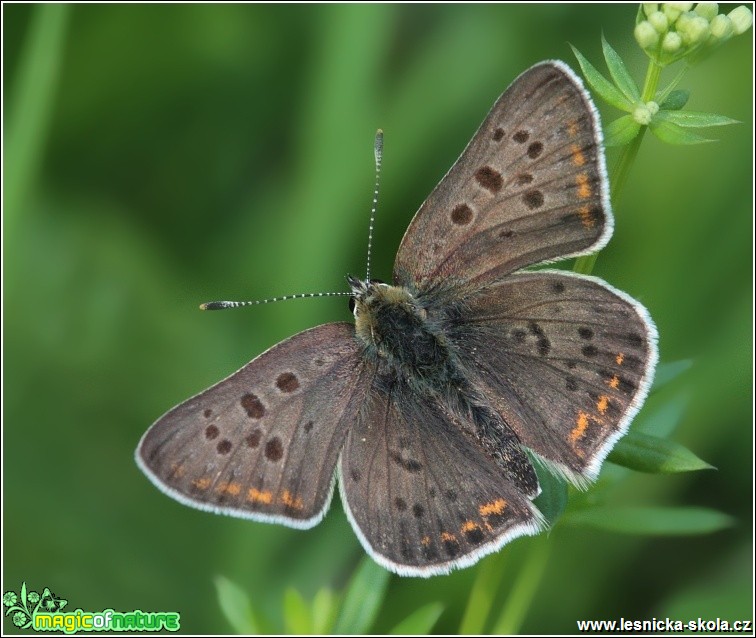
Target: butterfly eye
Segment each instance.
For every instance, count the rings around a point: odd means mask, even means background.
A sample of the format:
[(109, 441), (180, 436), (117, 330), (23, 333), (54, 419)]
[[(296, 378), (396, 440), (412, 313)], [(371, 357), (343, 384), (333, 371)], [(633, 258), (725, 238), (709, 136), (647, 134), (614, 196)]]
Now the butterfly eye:
[(355, 308), (355, 301), (354, 297), (350, 297), (348, 303), (350, 312), (354, 314)]

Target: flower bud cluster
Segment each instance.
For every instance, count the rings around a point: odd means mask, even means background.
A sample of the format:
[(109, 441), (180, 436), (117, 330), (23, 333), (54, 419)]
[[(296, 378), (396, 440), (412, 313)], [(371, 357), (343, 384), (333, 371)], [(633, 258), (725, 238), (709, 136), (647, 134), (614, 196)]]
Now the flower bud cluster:
[(695, 53), (697, 58), (703, 53), (718, 46), (733, 36), (743, 34), (753, 25), (753, 14), (747, 6), (739, 6), (726, 14), (720, 13), (718, 4), (711, 2), (692, 3), (680, 2), (672, 3), (643, 3), (634, 33), (636, 40), (649, 56), (655, 59), (663, 66)]

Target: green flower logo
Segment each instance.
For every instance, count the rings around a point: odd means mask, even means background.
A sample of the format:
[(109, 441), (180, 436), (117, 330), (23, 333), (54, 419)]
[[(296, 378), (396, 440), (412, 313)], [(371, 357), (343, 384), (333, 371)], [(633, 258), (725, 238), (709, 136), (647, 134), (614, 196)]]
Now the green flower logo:
[(46, 587), (41, 594), (36, 591), (28, 591), (24, 581), (19, 594), (13, 591), (6, 591), (3, 595), (3, 603), (6, 608), (5, 615), (11, 617), (13, 623), (16, 627), (24, 629), (30, 627), (35, 613), (41, 611), (52, 613), (58, 612), (67, 605), (67, 600), (59, 598)]
[(18, 611), (13, 616), (13, 621), (16, 626), (22, 628), (30, 624), (30, 619), (24, 612)]

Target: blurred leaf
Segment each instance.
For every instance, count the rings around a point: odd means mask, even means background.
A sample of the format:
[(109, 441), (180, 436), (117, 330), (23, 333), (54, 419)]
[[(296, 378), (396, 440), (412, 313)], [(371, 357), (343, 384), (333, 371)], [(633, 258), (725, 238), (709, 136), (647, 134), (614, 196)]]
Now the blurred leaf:
[(690, 94), (689, 90), (672, 90), (669, 94), (660, 104), (660, 109), (675, 111), (683, 108), (687, 104)]
[(604, 145), (607, 147), (613, 147), (626, 145), (636, 137), (640, 131), (640, 125), (635, 121), (631, 115), (625, 115), (613, 121), (604, 128)]
[(296, 635), (313, 633), (313, 624), (310, 610), (306, 602), (301, 595), (296, 589), (290, 587), (285, 590), (283, 603), (284, 619), (285, 629), (287, 633)]
[(640, 101), (640, 94), (639, 90), (618, 53), (610, 45), (602, 33), (601, 37), (603, 51), (607, 66), (616, 86), (620, 89), (627, 99), (632, 102), (636, 102)]
[(4, 166), (4, 232), (8, 231), (7, 222), (20, 214), (19, 207), (35, 178), (45, 145), (59, 77), (70, 8), (64, 3), (52, 3), (35, 6), (19, 62), (14, 84), (10, 93), (4, 124), (4, 156), (13, 159)]
[(334, 592), (326, 588), (322, 588), (316, 594), (312, 603), (312, 630), (313, 634), (325, 634), (330, 633), (333, 626), (338, 608), (338, 599)]
[(666, 385), (691, 368), (693, 361), (691, 358), (658, 365), (655, 374), (651, 392), (655, 392)]
[(633, 427), (634, 431), (663, 438), (668, 437), (676, 428), (689, 404), (689, 399), (687, 395), (683, 394), (679, 395), (668, 400), (651, 412), (642, 412), (642, 418), (637, 419)]
[(491, 630), (491, 634), (502, 635), (513, 635), (521, 633), (522, 624), (531, 607), (544, 573), (552, 544), (547, 536), (543, 535), (530, 540), (530, 548), (525, 561), (521, 566), (500, 614)]
[(548, 467), (544, 468), (542, 464), (535, 464), (536, 469), (541, 490), (541, 494), (534, 500), (534, 504), (544, 516), (547, 522), (551, 525), (557, 520), (566, 507), (568, 498), (567, 484), (560, 478), (549, 471)]
[(505, 568), (512, 551), (508, 546), (498, 552), (487, 557), (481, 561), (477, 567), (475, 580), (470, 591), (467, 604), (458, 632), (464, 635), (477, 635), (483, 632), (495, 597), (506, 574)]
[(595, 68), (574, 46), (570, 45), (574, 53), (577, 58), (586, 79), (588, 83), (605, 101), (619, 109), (629, 112), (633, 110), (634, 105), (608, 80), (600, 73)]
[(389, 634), (394, 635), (422, 635), (429, 634), (431, 630), (444, 610), (444, 606), (438, 602), (434, 602), (423, 606), (413, 612), (406, 618), (390, 630)]
[(703, 137), (688, 131), (680, 126), (664, 119), (663, 114), (658, 113), (651, 122), (650, 129), (655, 136), (664, 142), (675, 145), (685, 145), (705, 143), (714, 141), (714, 140)]
[(390, 573), (367, 556), (361, 562), (354, 574), (345, 594), (343, 604), (333, 630), (335, 634), (364, 634), (370, 629), (379, 611), (385, 595), (389, 580)]
[(217, 575), (214, 580), (220, 607), (224, 615), (236, 633), (241, 634), (256, 634), (261, 633), (259, 625), (255, 618), (248, 595), (242, 588), (223, 576)]
[(610, 462), (641, 472), (667, 474), (708, 469), (716, 469), (709, 464), (699, 458), (692, 452), (683, 446), (670, 440), (635, 432), (630, 432), (617, 443), (608, 457)]
[(701, 507), (595, 507), (568, 513), (561, 518), (562, 522), (567, 525), (589, 527), (614, 532), (642, 535), (657, 536), (692, 535), (712, 533), (732, 526), (735, 522), (733, 518), (721, 512)]
[(715, 114), (691, 111), (682, 111), (664, 112), (660, 111), (655, 118), (684, 127), (702, 127), (719, 126), (735, 124), (739, 124), (740, 122), (725, 116)]

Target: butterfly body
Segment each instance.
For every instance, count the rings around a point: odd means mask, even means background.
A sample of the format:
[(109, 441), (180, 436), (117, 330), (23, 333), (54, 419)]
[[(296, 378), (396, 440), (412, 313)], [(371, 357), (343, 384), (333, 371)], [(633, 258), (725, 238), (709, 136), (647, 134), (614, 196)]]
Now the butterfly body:
[(594, 252), (607, 243), (613, 227), (599, 118), (579, 79), (565, 64), (544, 61), (525, 72), (501, 95), (459, 159), (424, 202), (410, 224), (397, 254), (392, 284), (348, 277), (354, 321), (320, 325), (279, 343), (224, 380), (166, 413), (141, 437), (136, 462), (159, 489), (186, 505), (224, 514), (307, 529), (320, 521), (328, 508), (337, 475), (344, 509), (363, 546), (378, 563), (402, 575), (431, 576), (469, 565), (518, 536), (538, 533), (544, 520), (532, 502), (540, 490), (532, 460), (536, 459), (578, 487), (586, 487), (645, 400), (657, 361), (656, 328), (642, 304), (598, 278), (550, 270), (526, 271), (527, 266)]

